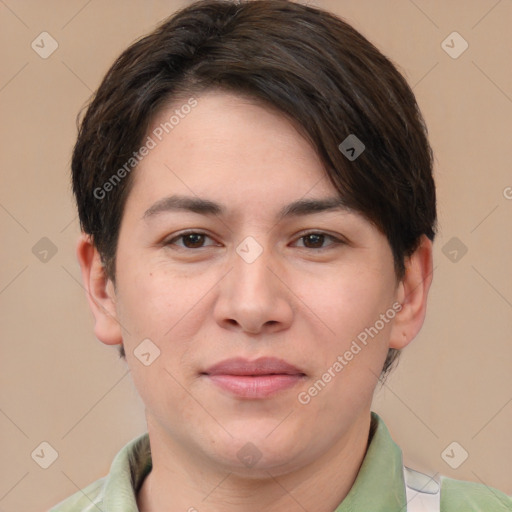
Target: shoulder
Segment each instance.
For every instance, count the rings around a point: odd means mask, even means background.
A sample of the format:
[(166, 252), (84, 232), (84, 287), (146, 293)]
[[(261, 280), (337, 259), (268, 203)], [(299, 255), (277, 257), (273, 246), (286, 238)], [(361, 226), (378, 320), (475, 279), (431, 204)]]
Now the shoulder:
[(86, 487), (72, 495), (53, 507), (47, 512), (96, 512), (99, 510), (103, 510), (102, 506), (103, 502), (103, 492), (107, 477), (104, 477), (90, 484)]
[(483, 484), (457, 480), (445, 477), (441, 477), (441, 512), (478, 512), (482, 511), (503, 512), (512, 512), (512, 498), (499, 490), (487, 486)]
[(404, 481), (406, 485), (407, 505), (407, 512), (512, 512), (512, 497), (496, 489), (480, 483), (457, 480), (442, 476), (437, 480), (427, 475), (404, 466)]

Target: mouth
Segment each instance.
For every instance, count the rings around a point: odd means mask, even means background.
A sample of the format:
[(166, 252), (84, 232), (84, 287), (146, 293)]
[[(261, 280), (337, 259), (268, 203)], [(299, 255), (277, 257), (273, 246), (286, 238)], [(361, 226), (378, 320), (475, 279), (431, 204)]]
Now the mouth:
[(293, 387), (302, 382), (306, 375), (303, 371), (281, 359), (268, 357), (264, 357), (251, 361), (241, 358), (229, 359), (216, 364), (200, 374), (205, 377), (213, 384), (227, 392), (240, 398), (257, 399), (267, 398), (279, 392)]

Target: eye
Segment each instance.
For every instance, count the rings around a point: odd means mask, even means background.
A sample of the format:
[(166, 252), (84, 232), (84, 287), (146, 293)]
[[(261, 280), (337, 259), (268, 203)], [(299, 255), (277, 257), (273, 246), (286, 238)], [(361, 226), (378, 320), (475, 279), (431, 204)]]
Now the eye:
[[(320, 232), (310, 232), (302, 235), (298, 240), (303, 240), (303, 244), (302, 247), (308, 249), (325, 249), (332, 245), (344, 244), (345, 242), (342, 240), (326, 233)], [(333, 242), (327, 246), (327, 247), (323, 245), (326, 240), (330, 240)]]
[[(206, 233), (198, 231), (190, 231), (179, 234), (166, 242), (165, 245), (173, 245), (185, 249), (197, 249), (217, 245), (215, 242), (205, 245), (205, 241), (208, 239), (214, 241)], [(310, 232), (302, 235), (296, 240), (304, 242), (299, 247), (307, 249), (311, 249), (322, 250), (334, 245), (345, 244), (344, 240), (338, 238), (323, 232)], [(331, 243), (326, 246), (323, 244), (330, 239)]]
[[(190, 231), (188, 232), (182, 233), (174, 237), (166, 242), (166, 245), (176, 245), (179, 247), (190, 249), (196, 249), (210, 246), (215, 244), (204, 245), (205, 240), (208, 239), (212, 240), (206, 233), (195, 231)], [(179, 240), (183, 241), (183, 244), (177, 244), (176, 241), (181, 241)]]

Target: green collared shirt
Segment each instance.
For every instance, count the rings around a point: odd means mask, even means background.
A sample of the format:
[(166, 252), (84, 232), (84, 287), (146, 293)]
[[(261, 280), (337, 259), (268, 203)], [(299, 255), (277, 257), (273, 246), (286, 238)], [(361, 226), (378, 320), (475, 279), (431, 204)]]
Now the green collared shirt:
[[(401, 450), (393, 441), (385, 424), (377, 414), (372, 412), (370, 439), (368, 449), (356, 479), (347, 496), (334, 512), (407, 512), (407, 502)], [(152, 469), (152, 462), (148, 434), (147, 433), (130, 442), (116, 455), (108, 475), (91, 484), (54, 507), (48, 512), (138, 512), (136, 497), (144, 479)], [(497, 490), (481, 484), (458, 481), (441, 476), (441, 512), (512, 512), (512, 498)]]

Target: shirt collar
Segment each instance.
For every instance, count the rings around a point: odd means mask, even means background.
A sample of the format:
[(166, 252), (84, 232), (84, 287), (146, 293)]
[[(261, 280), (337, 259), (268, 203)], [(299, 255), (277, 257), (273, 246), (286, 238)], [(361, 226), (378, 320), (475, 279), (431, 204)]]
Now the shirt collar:
[(119, 511), (128, 512), (138, 512), (136, 497), (145, 477), (148, 475), (152, 468), (152, 462), (148, 432), (129, 442), (118, 454), (117, 454), (112, 463), (109, 475), (103, 489), (104, 496), (103, 497), (105, 512), (115, 512)]
[(406, 510), (406, 496), (403, 472), (402, 450), (394, 443), (386, 426), (383, 421), (376, 413), (371, 412), (370, 442), (364, 459), (354, 483), (346, 497), (334, 512), (351, 512), (362, 511), (383, 512), (400, 512)]

